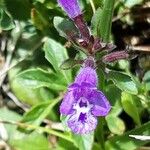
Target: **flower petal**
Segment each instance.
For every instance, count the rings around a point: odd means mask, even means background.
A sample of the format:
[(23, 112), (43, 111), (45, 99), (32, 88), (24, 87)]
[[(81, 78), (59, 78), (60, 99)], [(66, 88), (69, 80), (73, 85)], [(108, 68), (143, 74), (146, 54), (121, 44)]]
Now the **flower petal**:
[(85, 67), (81, 69), (75, 80), (75, 83), (77, 83), (81, 85), (81, 83), (84, 83), (82, 82), (87, 83), (88, 83), (94, 86), (95, 88), (97, 85), (98, 80), (97, 75), (95, 69), (94, 69), (90, 67)]
[[(70, 127), (72, 131), (77, 134), (87, 134), (94, 130), (96, 128), (97, 124), (97, 118), (95, 117), (90, 113), (86, 114), (87, 115), (85, 119), (85, 116), (80, 116), (80, 120), (79, 118), (75, 113), (68, 119), (68, 123), (69, 129)], [(85, 121), (82, 120), (86, 119), (85, 120)]]
[(67, 115), (73, 112), (71, 112), (72, 110), (72, 108), (74, 101), (73, 91), (68, 91), (65, 95), (65, 96), (60, 106), (60, 113), (64, 115)]
[(72, 90), (78, 88), (80, 88), (80, 85), (76, 83), (73, 83), (69, 85), (68, 88), (68, 89)]
[(111, 108), (110, 104), (106, 97), (105, 96), (102, 92), (97, 90), (93, 90), (92, 93), (91, 93), (89, 98), (88, 98), (90, 103), (92, 103), (94, 105), (92, 110), (92, 114), (95, 116), (106, 116), (110, 110)]
[(70, 18), (74, 18), (78, 16), (79, 15), (81, 15), (81, 11), (78, 3), (78, 0), (58, 0), (59, 5), (61, 6), (68, 15)]

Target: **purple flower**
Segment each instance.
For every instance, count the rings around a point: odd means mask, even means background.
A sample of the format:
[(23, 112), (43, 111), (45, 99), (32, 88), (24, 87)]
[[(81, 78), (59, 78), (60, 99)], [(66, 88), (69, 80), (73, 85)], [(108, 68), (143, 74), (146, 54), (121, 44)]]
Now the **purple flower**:
[(90, 67), (86, 66), (81, 69), (79, 73), (75, 79), (75, 82), (68, 87), (68, 90), (64, 98), (60, 107), (60, 111), (62, 115), (68, 116), (67, 124), (68, 126), (74, 133), (79, 134), (85, 134), (89, 133), (95, 129), (97, 125), (97, 116), (106, 116), (110, 110), (111, 107), (107, 99), (103, 93), (101, 91), (97, 90), (97, 85), (98, 81), (97, 76), (95, 69), (94, 69)]
[(74, 18), (78, 16), (79, 15), (81, 15), (81, 11), (77, 0), (58, 0), (59, 5), (61, 6), (68, 15), (69, 17), (73, 19)]

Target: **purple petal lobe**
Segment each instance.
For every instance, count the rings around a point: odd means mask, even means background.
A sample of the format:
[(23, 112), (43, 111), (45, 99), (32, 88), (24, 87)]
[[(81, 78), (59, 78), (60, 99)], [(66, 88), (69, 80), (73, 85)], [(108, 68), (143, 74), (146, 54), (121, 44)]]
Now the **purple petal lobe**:
[(84, 83), (82, 82), (87, 83), (88, 83), (94, 86), (95, 88), (97, 86), (98, 78), (97, 80), (97, 75), (95, 69), (94, 69), (90, 67), (85, 67), (81, 69), (75, 80), (75, 83), (77, 83), (81, 85), (81, 83)]
[(94, 105), (92, 110), (92, 114), (95, 116), (106, 116), (109, 112), (111, 108), (110, 104), (106, 97), (105, 96), (102, 92), (97, 90), (93, 90), (91, 93), (89, 100), (91, 104), (92, 103)]
[(73, 91), (68, 91), (65, 95), (65, 96), (60, 106), (60, 113), (64, 115), (67, 115), (71, 113), (71, 110), (74, 102)]
[(94, 106), (90, 104), (87, 99), (83, 98), (80, 98), (76, 104), (74, 104), (73, 109), (74, 109), (74, 113), (70, 115), (70, 118), (68, 120), (68, 125), (74, 133), (79, 134), (86, 134), (92, 131), (96, 128), (97, 122), (97, 118), (93, 116), (91, 112), (91, 108)]
[(97, 90), (97, 83), (98, 81), (96, 71), (93, 67), (87, 66), (85, 65), (80, 71), (75, 79), (75, 82), (71, 84), (68, 88), (68, 90), (60, 107), (60, 113), (67, 116), (67, 124), (68, 126), (74, 133), (79, 134), (87, 134), (91, 132), (96, 128), (97, 124), (97, 116), (106, 116), (110, 110), (111, 108), (109, 102), (105, 96), (101, 91)]
[(81, 11), (77, 0), (58, 0), (59, 5), (61, 6), (68, 15), (70, 18), (74, 18), (78, 16), (79, 15), (81, 15)]
[(74, 83), (70, 85), (69, 84), (68, 89), (72, 90), (78, 88), (80, 88), (80, 85), (76, 83)]

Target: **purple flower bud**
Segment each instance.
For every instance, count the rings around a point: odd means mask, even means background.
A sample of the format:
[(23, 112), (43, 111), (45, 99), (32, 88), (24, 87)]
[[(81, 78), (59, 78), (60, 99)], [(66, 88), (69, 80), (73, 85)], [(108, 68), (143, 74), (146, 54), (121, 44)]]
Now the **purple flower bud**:
[(106, 116), (110, 110), (111, 108), (110, 104), (105, 96), (101, 91), (97, 90), (97, 81), (98, 83), (96, 71), (91, 67), (89, 67), (85, 65), (80, 71), (76, 78), (75, 77), (75, 82), (71, 84), (68, 88), (68, 90), (64, 98), (60, 107), (60, 113), (63, 115), (68, 116), (67, 124), (68, 126), (74, 133), (79, 134), (87, 134), (91, 132), (96, 128), (97, 124), (97, 116)]
[(123, 50), (125, 51), (119, 51), (113, 52), (104, 56), (102, 59), (104, 63), (107, 63), (108, 61), (108, 63), (123, 59), (125, 59), (129, 58), (129, 53), (128, 55), (127, 51)]
[(78, 16), (79, 15), (81, 15), (81, 11), (77, 0), (58, 0), (59, 5), (61, 6), (68, 15), (69, 17), (73, 19), (74, 18)]

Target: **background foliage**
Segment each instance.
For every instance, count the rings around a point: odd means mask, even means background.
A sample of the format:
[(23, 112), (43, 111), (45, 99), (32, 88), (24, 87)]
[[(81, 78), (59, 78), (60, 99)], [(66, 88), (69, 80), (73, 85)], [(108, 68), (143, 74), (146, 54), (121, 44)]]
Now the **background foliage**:
[[(74, 30), (77, 33), (76, 28), (73, 23), (58, 6), (56, 0), (0, 0), (0, 36), (1, 40), (0, 51), (0, 121), (0, 149), (31, 150), (48, 150), (52, 149), (63, 150), (75, 149), (88, 150), (92, 149), (95, 150), (133, 150), (144, 146), (149, 147), (149, 140), (143, 141), (129, 137), (129, 135), (150, 135), (150, 123), (149, 119), (150, 113), (150, 60), (148, 43), (150, 33), (148, 28), (149, 22), (148, 18), (149, 14), (150, 5), (148, 1), (138, 0), (120, 0), (116, 1), (112, 0), (80, 0), (80, 4), (85, 16), (85, 19), (91, 28), (93, 34), (101, 38), (105, 41), (111, 41), (115, 43), (119, 50), (124, 49), (127, 44), (133, 45), (131, 52), (139, 56), (132, 60), (122, 60), (105, 66), (110, 70), (107, 76), (102, 71), (100, 67), (97, 71), (99, 76), (99, 87), (107, 96), (112, 106), (112, 110), (106, 118), (100, 118), (96, 131), (89, 135), (75, 135), (70, 132), (64, 132), (64, 127), (60, 122), (59, 105), (67, 88), (68, 84), (72, 82), (79, 67), (74, 60), (76, 58), (80, 59), (85, 57), (83, 53), (79, 51), (77, 47), (75, 49), (66, 39), (66, 31)], [(70, 57), (70, 61), (62, 63)], [(62, 123), (66, 121), (61, 117)], [(98, 54), (97, 58), (101, 57)]]

